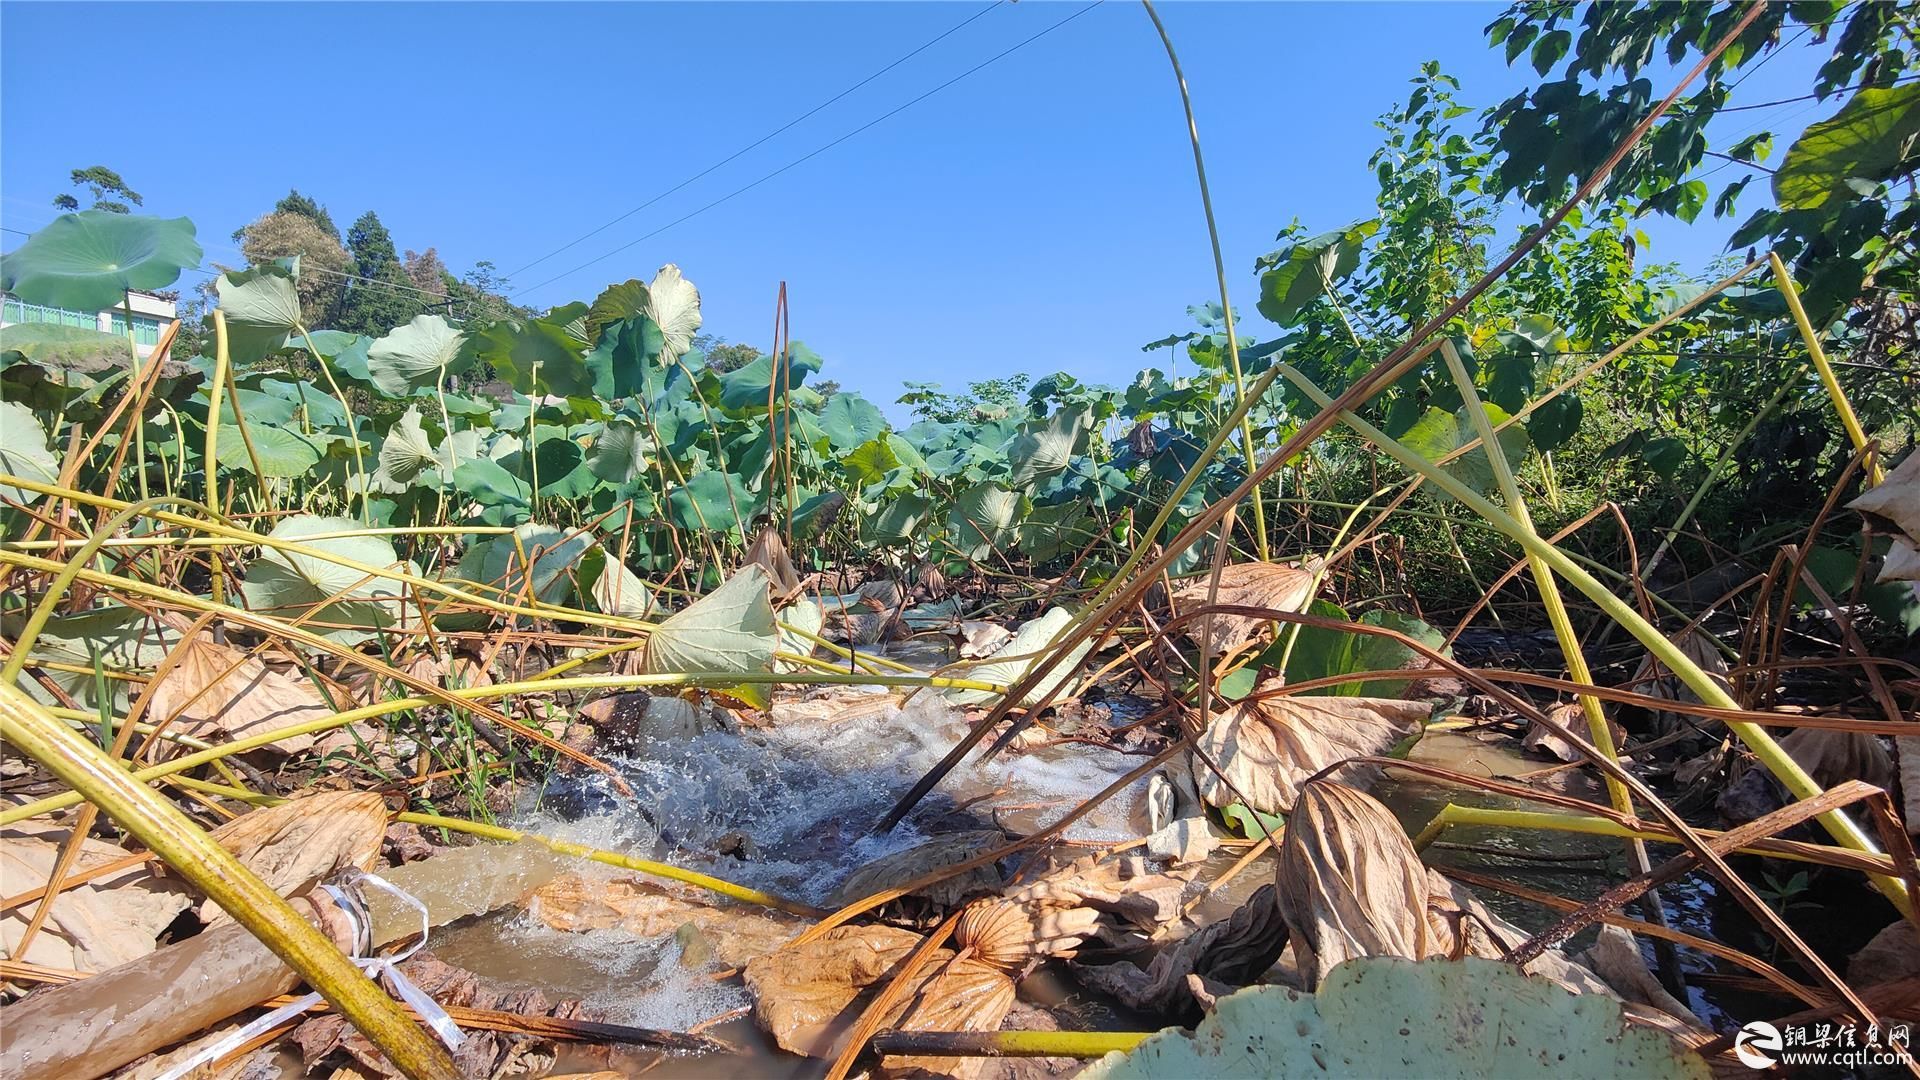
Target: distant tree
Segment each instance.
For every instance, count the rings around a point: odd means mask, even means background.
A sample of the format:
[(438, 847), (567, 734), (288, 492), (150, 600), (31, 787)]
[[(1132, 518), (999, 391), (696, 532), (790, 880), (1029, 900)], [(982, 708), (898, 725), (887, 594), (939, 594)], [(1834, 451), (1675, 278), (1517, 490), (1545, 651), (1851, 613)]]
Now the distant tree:
[[(74, 187), (87, 187), (93, 201), (90, 209), (122, 214), (130, 214), (132, 206), (144, 205), (142, 197), (128, 186), (118, 173), (102, 165), (72, 170), (69, 180)], [(52, 200), (56, 207), (71, 212), (81, 209), (79, 200), (71, 194), (60, 194)]]
[(346, 292), (338, 315), (333, 321), (333, 328), (349, 332), (379, 336), (408, 321), (425, 310), (429, 297), (423, 297), (409, 278), (387, 230), (374, 211), (368, 211), (354, 222), (347, 233), (347, 248), (352, 260)]
[(418, 253), (411, 250), (405, 252), (402, 262), (403, 268), (409, 280), (422, 291), (445, 297), (448, 291), (447, 278), (451, 275), (433, 247)]
[(905, 384), (908, 392), (897, 399), (898, 403), (909, 405), (916, 416), (928, 420), (945, 423), (969, 421), (1006, 415), (1011, 410), (1024, 407), (1024, 396), (1031, 379), (1025, 374), (1017, 374), (1006, 378), (969, 382), (966, 393), (948, 394), (935, 382), (909, 382)]
[(445, 295), (450, 301), (451, 317), (465, 324), (477, 326), (510, 318), (528, 318), (534, 314), (531, 310), (512, 303), (508, 296), (509, 280), (499, 274), (495, 263), (483, 259), (458, 280), (449, 273), (444, 277)]
[(730, 343), (720, 336), (708, 334), (699, 334), (694, 337), (692, 345), (704, 353), (707, 367), (717, 373), (724, 373), (739, 369), (757, 360), (762, 353), (754, 346), (743, 343)]
[(301, 273), (297, 289), (304, 318), (311, 327), (332, 326), (344, 298), (349, 257), (347, 251), (311, 217), (291, 211), (277, 211), (259, 218), (241, 230), (239, 236), (240, 249), (250, 263), (257, 265), (292, 256), (300, 256)]
[(831, 398), (842, 391), (842, 386), (837, 380), (827, 379), (811, 384), (810, 388), (820, 395), (823, 401)]
[(312, 198), (301, 193), (296, 189), (290, 189), (289, 193), (275, 204), (275, 211), (298, 214), (312, 220), (337, 242), (341, 239), (340, 231), (325, 207)]

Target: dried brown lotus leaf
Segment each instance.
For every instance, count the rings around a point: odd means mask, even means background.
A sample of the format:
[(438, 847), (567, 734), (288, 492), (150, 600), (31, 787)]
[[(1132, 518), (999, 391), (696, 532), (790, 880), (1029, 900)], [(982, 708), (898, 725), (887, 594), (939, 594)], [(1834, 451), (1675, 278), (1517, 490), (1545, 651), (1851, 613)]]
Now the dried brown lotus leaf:
[[(1299, 785), (1328, 767), (1350, 758), (1384, 752), (1420, 729), (1432, 708), (1420, 701), (1351, 697), (1297, 696), (1260, 699), (1256, 695), (1215, 716), (1197, 743), (1226, 776), (1226, 780), (1195, 756), (1192, 772), (1202, 800), (1219, 808), (1241, 801), (1263, 813), (1285, 813), (1292, 809)], [(1369, 783), (1376, 770), (1355, 766), (1342, 770), (1337, 777), (1349, 785)]]
[[(864, 990), (884, 978), (920, 941), (920, 935), (886, 926), (839, 926), (797, 947), (789, 947), (747, 962), (743, 978), (752, 997), (755, 1020), (785, 1051), (822, 1058), (833, 1053), (833, 1044), (860, 1013), (854, 1003)], [(945, 959), (951, 953), (935, 953)]]
[[(1015, 1002), (1015, 984), (1007, 974), (974, 958), (962, 958), (930, 966), (934, 970), (893, 1025), (904, 1030), (948, 1032), (997, 1032)], [(983, 1074), (991, 1062), (985, 1058), (895, 1056), (882, 1059), (883, 1068), (890, 1072), (913, 1072), (955, 1077), (959, 1080), (974, 1080)]]
[(740, 967), (754, 959), (777, 951), (803, 928), (801, 920), (774, 912), (736, 906), (720, 907), (639, 878), (594, 879), (569, 873), (544, 884), (529, 896), (526, 910), (532, 918), (553, 929), (577, 933), (615, 928), (639, 938), (662, 938), (692, 926), (710, 946), (712, 958), (722, 967)]
[[(48, 918), (22, 954), (18, 942), (38, 904), (24, 904), (0, 915), (0, 952), (9, 958), (52, 967), (92, 973), (103, 971), (154, 952), (158, 936), (195, 901), (185, 886), (175, 881), (156, 878), (149, 865), (137, 865), (64, 891), (55, 898)], [(7, 893), (46, 883), (68, 834), (64, 830), (32, 828), (25, 822), (0, 837), (0, 879)], [(84, 838), (70, 873), (85, 871), (125, 857), (126, 851), (93, 837)]]
[[(842, 883), (835, 895), (834, 904), (843, 905), (904, 884), (939, 868), (960, 862), (1005, 843), (1005, 834), (995, 830), (978, 830), (938, 836), (922, 844), (881, 857), (858, 868)], [(953, 908), (976, 896), (999, 891), (1003, 883), (1000, 873), (993, 864), (985, 864), (939, 882), (916, 894), (940, 908)]]
[[(211, 836), (282, 896), (301, 895), (347, 867), (369, 872), (378, 858), (388, 822), (383, 799), (376, 793), (345, 791), (320, 793), (244, 814), (214, 829)], [(209, 926), (223, 923), (231, 917), (210, 899), (203, 904), (198, 914)]]
[[(1534, 723), (1522, 740), (1523, 747), (1544, 753), (1564, 762), (1584, 761), (1585, 756), (1578, 747), (1544, 725)], [(1588, 726), (1584, 709), (1578, 702), (1562, 702), (1551, 707), (1547, 716), (1581, 737), (1581, 742), (1587, 742)], [(1624, 732), (1620, 726), (1609, 719), (1608, 723), (1616, 748), (1621, 744)]]
[[(1628, 689), (1649, 696), (1686, 703), (1700, 704), (1700, 698), (1650, 654), (1644, 656)], [(1723, 655), (1709, 636), (1696, 628), (1671, 638), (1689, 660), (1710, 677), (1715, 684), (1730, 695), (1729, 668)], [(1669, 731), (1688, 723), (1703, 727), (1713, 722), (1702, 718), (1664, 711), (1656, 713), (1656, 719), (1662, 731)]]
[[(170, 723), (172, 731), (212, 741), (232, 741), (330, 716), (335, 713), (304, 680), (270, 669), (262, 660), (217, 643), (203, 632), (181, 641), (169, 674), (153, 686), (146, 718), (155, 723)], [(316, 736), (305, 734), (280, 739), (270, 748), (281, 753), (297, 753), (313, 745)], [(185, 632), (189, 624), (175, 620), (175, 628)]]
[(1083, 982), (1120, 1000), (1132, 1008), (1185, 1015), (1204, 1002), (1195, 997), (1195, 975), (1203, 989), (1218, 984), (1236, 987), (1250, 984), (1271, 968), (1287, 944), (1289, 931), (1278, 905), (1275, 885), (1268, 884), (1255, 891), (1230, 917), (1213, 923), (1162, 950), (1144, 971), (1130, 961), (1104, 965), (1076, 965), (1074, 970)]
[(1006, 972), (1018, 971), (1034, 958), (1071, 953), (1102, 929), (1102, 913), (1092, 908), (1061, 904), (1043, 899), (1011, 899), (980, 901), (969, 907), (956, 926), (954, 942), (957, 949), (969, 949), (979, 961)]
[(1920, 453), (1909, 453), (1901, 463), (1884, 477), (1881, 483), (1868, 489), (1848, 504), (1849, 508), (1877, 515), (1894, 523), (1916, 541), (1920, 541)]
[(1393, 814), (1369, 796), (1337, 783), (1316, 780), (1300, 792), (1280, 847), (1280, 907), (1316, 985), (1337, 965), (1354, 957), (1388, 955), (1420, 959), (1438, 952), (1426, 915), (1428, 903), (1427, 871)]
[[(1254, 562), (1229, 565), (1221, 570), (1218, 592), (1213, 595), (1214, 604), (1275, 609), (1290, 612), (1300, 612), (1311, 598), (1313, 572), (1298, 565)], [(1272, 620), (1241, 615), (1218, 613), (1211, 616), (1213, 653), (1226, 654), (1266, 633)], [(1208, 604), (1212, 578), (1210, 574), (1192, 579), (1173, 594), (1179, 611), (1183, 613)], [(1185, 634), (1196, 643), (1202, 643), (1208, 618), (1202, 617), (1185, 623)]]
[(1198, 874), (1195, 868), (1177, 869), (1141, 877), (1123, 878), (1122, 861), (1089, 856), (1073, 862), (1010, 894), (1008, 898), (1027, 904), (1044, 904), (1059, 909), (1086, 908), (1113, 916), (1149, 931), (1177, 917), (1185, 887)]
[[(1472, 894), (1424, 866), (1394, 816), (1377, 799), (1324, 779), (1306, 786), (1289, 822), (1280, 852), (1279, 907), (1291, 931), (1311, 990), (1335, 967), (1351, 958), (1395, 955), (1410, 959), (1477, 957), (1499, 960), (1528, 936), (1492, 913)], [(1590, 972), (1551, 950), (1527, 965), (1527, 973), (1550, 979), (1576, 992), (1611, 994), (1604, 983)]]

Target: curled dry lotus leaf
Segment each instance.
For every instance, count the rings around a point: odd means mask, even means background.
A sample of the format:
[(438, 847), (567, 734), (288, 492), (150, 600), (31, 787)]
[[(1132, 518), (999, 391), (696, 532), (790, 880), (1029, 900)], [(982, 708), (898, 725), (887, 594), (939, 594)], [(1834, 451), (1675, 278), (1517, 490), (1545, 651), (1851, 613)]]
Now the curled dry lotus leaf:
[[(924, 843), (880, 857), (856, 869), (836, 891), (834, 904), (843, 905), (906, 883), (939, 868), (963, 861), (1005, 843), (1005, 835), (997, 830), (977, 830), (938, 836)], [(1003, 883), (997, 866), (988, 863), (937, 883), (916, 895), (941, 908), (953, 908), (975, 896), (998, 891)]]
[[(1310, 777), (1347, 758), (1382, 753), (1420, 729), (1431, 708), (1424, 702), (1378, 698), (1295, 696), (1260, 699), (1256, 693), (1213, 719), (1197, 743), (1233, 783), (1229, 784), (1196, 756), (1191, 770), (1202, 800), (1219, 808), (1241, 802), (1263, 813), (1285, 813), (1293, 807), (1298, 787)], [(1338, 775), (1349, 783), (1367, 783), (1376, 769), (1349, 766)]]
[[(369, 872), (379, 855), (387, 824), (385, 804), (378, 793), (342, 791), (321, 793), (250, 812), (221, 825), (210, 834), (219, 843), (283, 897), (301, 895), (347, 867)], [(200, 916), (209, 926), (225, 922), (231, 917), (210, 899), (201, 906)]]
[[(1522, 741), (1523, 747), (1541, 752), (1564, 762), (1585, 760), (1582, 751), (1557, 733), (1538, 723), (1533, 723)], [(1562, 702), (1551, 707), (1548, 716), (1580, 737), (1580, 742), (1589, 744), (1587, 720), (1583, 707), (1578, 702)], [(1616, 748), (1622, 744), (1624, 731), (1620, 726), (1609, 718), (1608, 723)]]
[(1080, 980), (1136, 1009), (1185, 1015), (1197, 1006), (1190, 975), (1208, 982), (1239, 986), (1253, 982), (1274, 965), (1288, 941), (1288, 927), (1279, 910), (1275, 884), (1263, 885), (1227, 918), (1212, 923), (1161, 951), (1144, 971), (1131, 962), (1074, 968)]
[(1903, 462), (1885, 476), (1881, 483), (1868, 489), (1848, 504), (1849, 508), (1882, 517), (1896, 525), (1915, 541), (1920, 541), (1920, 453), (1909, 453)]
[[(1291, 612), (1300, 612), (1311, 598), (1313, 572), (1299, 565), (1253, 562), (1228, 565), (1221, 570), (1219, 589), (1214, 596), (1215, 604), (1268, 608)], [(1211, 615), (1213, 653), (1223, 655), (1251, 642), (1266, 632), (1272, 621), (1250, 616), (1223, 613)], [(1192, 579), (1173, 594), (1182, 614), (1207, 604), (1212, 580), (1211, 573)], [(1205, 616), (1183, 624), (1187, 637), (1200, 644), (1208, 620)]]
[(1042, 898), (1018, 896), (974, 903), (964, 912), (954, 931), (955, 947), (971, 949), (980, 962), (1006, 972), (1017, 972), (1033, 958), (1069, 954), (1102, 929), (1102, 914), (1094, 909)]
[[(919, 976), (925, 980), (893, 1025), (904, 1030), (948, 1032), (997, 1032), (1016, 999), (1014, 980), (1001, 971), (970, 957), (925, 965)], [(991, 1062), (986, 1058), (891, 1056), (883, 1059), (883, 1067), (891, 1074), (928, 1074), (972, 1080), (982, 1076)]]
[[(1628, 689), (1650, 696), (1687, 703), (1700, 703), (1700, 697), (1647, 653), (1643, 658)], [(1729, 669), (1725, 659), (1710, 637), (1698, 629), (1692, 629), (1672, 638), (1689, 660), (1701, 669), (1723, 690), (1731, 695), (1731, 685), (1728, 679)], [(1660, 712), (1655, 715), (1662, 731), (1670, 731), (1688, 723), (1704, 726), (1713, 722), (1702, 718), (1667, 712)]]
[(1620, 1005), (1607, 997), (1574, 993), (1495, 961), (1471, 958), (1417, 962), (1388, 958), (1356, 960), (1333, 971), (1315, 994), (1301, 994), (1278, 987), (1255, 987), (1227, 996), (1193, 1033), (1170, 1027), (1126, 1054), (1109, 1054), (1080, 1075), (1087, 1080), (1127, 1080), (1176, 1076), (1191, 1079), (1259, 1076), (1420, 1076), (1438, 1080), (1477, 1080), (1490, 1076), (1552, 1076), (1559, 1080), (1606, 1080), (1620, 1076), (1705, 1080), (1712, 1074), (1699, 1056), (1679, 1050), (1667, 1036), (1628, 1025)]
[[(1278, 875), (1279, 903), (1311, 989), (1342, 963), (1358, 957), (1395, 956), (1411, 959), (1469, 956), (1500, 958), (1528, 936), (1491, 913), (1476, 898), (1424, 866), (1392, 813), (1369, 795), (1323, 779), (1303, 788), (1281, 843)], [(1528, 971), (1582, 993), (1608, 993), (1603, 981), (1551, 950), (1529, 964)]]
[(744, 972), (745, 983), (754, 1000), (754, 1019), (785, 1051), (812, 1056), (826, 1056), (834, 1039), (852, 1019), (844, 1015), (863, 989), (884, 977), (918, 942), (918, 935), (889, 926), (837, 926), (814, 940), (749, 961)]
[(1317, 780), (1303, 789), (1290, 817), (1280, 851), (1280, 906), (1316, 983), (1343, 961), (1361, 956), (1395, 956), (1418, 959), (1437, 953), (1425, 913), (1428, 900), (1427, 871), (1395, 817), (1377, 801), (1344, 785)]

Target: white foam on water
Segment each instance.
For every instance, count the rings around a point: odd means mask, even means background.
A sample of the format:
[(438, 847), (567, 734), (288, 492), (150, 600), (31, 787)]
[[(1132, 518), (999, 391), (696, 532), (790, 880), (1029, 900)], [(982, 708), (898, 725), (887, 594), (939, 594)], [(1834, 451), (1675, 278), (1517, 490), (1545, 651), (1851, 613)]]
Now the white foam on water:
[[(917, 779), (941, 759), (966, 731), (965, 716), (931, 694), (919, 694), (902, 709), (847, 722), (803, 721), (765, 730), (709, 731), (690, 738), (650, 743), (645, 756), (612, 760), (635, 793), (631, 799), (612, 794), (597, 778), (579, 778), (606, 808), (571, 821), (532, 807), (515, 821), (522, 828), (582, 844), (681, 865), (809, 903), (825, 905), (848, 874), (871, 860), (924, 842), (946, 806), (1002, 788), (1008, 789), (971, 810), (982, 817), (992, 805), (1052, 803), (1048, 808), (1009, 815), (1009, 823), (1024, 830), (1051, 822), (1137, 765), (1141, 759), (1081, 744), (1003, 755), (983, 766), (970, 759), (954, 770), (920, 814), (885, 835), (873, 835), (869, 829)], [(577, 933), (552, 930), (517, 915), (486, 928), (516, 972), (541, 974), (540, 986), (616, 1010), (618, 1022), (676, 1030), (748, 1002), (741, 988), (721, 985), (679, 964), (674, 938), (639, 939), (617, 929)], [(1145, 793), (1143, 781), (1071, 827), (1067, 836), (1111, 841), (1142, 835), (1131, 809)], [(751, 858), (712, 854), (731, 833), (751, 842)], [(485, 947), (475, 946), (470, 966), (486, 971)], [(581, 863), (582, 874), (619, 873), (598, 864)]]

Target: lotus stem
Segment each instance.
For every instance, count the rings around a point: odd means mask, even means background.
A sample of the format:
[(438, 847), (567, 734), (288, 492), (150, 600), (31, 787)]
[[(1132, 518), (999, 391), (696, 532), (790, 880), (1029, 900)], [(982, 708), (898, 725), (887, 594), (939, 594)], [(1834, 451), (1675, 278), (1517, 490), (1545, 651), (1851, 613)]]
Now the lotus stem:
[[(1209, 238), (1227, 337), (1228, 353), (1238, 406), (1238, 428), (1249, 474), (1258, 466), (1248, 412), (1250, 405), (1238, 349), (1233, 309), (1230, 302), (1224, 262), (1190, 92), (1172, 41), (1150, 0), (1141, 1), (1158, 34), (1170, 61), (1183, 104)], [(1256, 483), (1251, 492), (1256, 550), (1260, 561), (1270, 561), (1270, 552), (1260, 487)]]
[(896, 1031), (879, 1032), (872, 1040), (873, 1050), (884, 1055), (910, 1055), (936, 1057), (1059, 1057), (1096, 1058), (1111, 1053), (1129, 1053), (1155, 1032), (1113, 1032), (1018, 1030), (988, 1032)]
[[(1797, 288), (1787, 267), (1776, 252), (1771, 252), (1769, 258), (1777, 287), (1786, 303), (1807, 348), (1809, 355), (1856, 451), (1865, 451), (1870, 443), (1827, 357), (1805, 309)], [(1877, 460), (1868, 464), (1868, 486), (1877, 486), (1885, 478)]]
[(457, 1075), (448, 1053), (289, 904), (163, 797), (139, 783), (101, 750), (80, 736), (11, 684), (0, 684), (0, 736), (88, 798), (251, 932), (317, 990), (409, 1077), (453, 1080)]
[[(1338, 418), (1403, 464), (1468, 507), (1547, 564), (1628, 631), (1707, 705), (1736, 711), (1740, 705), (1673, 642), (1563, 552), (1442, 469), (1352, 413), (1343, 411)], [(1824, 790), (1763, 728), (1749, 722), (1729, 720), (1728, 724), (1773, 776), (1798, 799), (1818, 798)], [(1879, 855), (1876, 843), (1843, 811), (1833, 810), (1817, 819), (1842, 848)], [(1284, 363), (1274, 367), (1324, 409), (1334, 401), (1313, 382)], [(1889, 876), (1874, 876), (1875, 885), (1904, 914), (1912, 909), (1905, 883)]]
[[(562, 619), (643, 634), (652, 631), (652, 623), (557, 605), (508, 603), (486, 598), (464, 589), (392, 567), (377, 567), (299, 542), (266, 536), (225, 524), (157, 510), (149, 515), (154, 521), (195, 530), (346, 567), (373, 578), (403, 582), (425, 591), (503, 615), (516, 615), (545, 619)], [(0, 472), (0, 483), (99, 507), (124, 510), (130, 503)], [(180, 499), (179, 504), (200, 509), (212, 516), (213, 511), (193, 501)], [(492, 530), (477, 528), (456, 530), (461, 533), (487, 532)], [(57, 563), (40, 569), (58, 570)], [(358, 535), (356, 530), (341, 535)]]
[[(1493, 809), (1461, 805), (1449, 802), (1434, 817), (1411, 841), (1416, 850), (1424, 850), (1453, 827), (1465, 826), (1504, 830), (1523, 829), (1636, 840), (1678, 845), (1680, 841), (1669, 833), (1649, 828), (1634, 828), (1604, 817), (1533, 811)], [(1820, 865), (1833, 865), (1833, 859), (1821, 856), (1820, 852), (1837, 852), (1857, 860), (1860, 853), (1816, 845), (1793, 846), (1764, 843), (1739, 849), (1739, 853)], [(1710, 839), (1723, 835), (1723, 830), (1698, 828), (1700, 835)], [(1891, 859), (1884, 863), (1891, 870)]]

